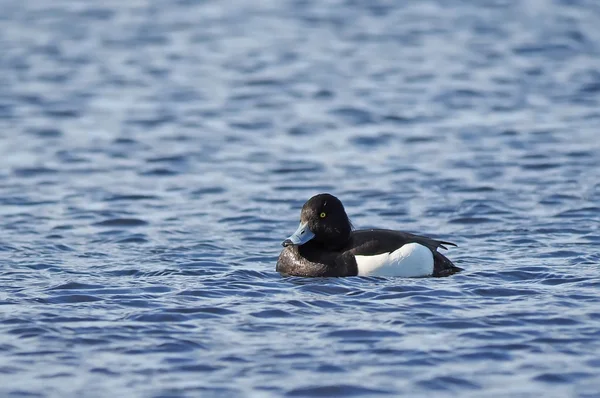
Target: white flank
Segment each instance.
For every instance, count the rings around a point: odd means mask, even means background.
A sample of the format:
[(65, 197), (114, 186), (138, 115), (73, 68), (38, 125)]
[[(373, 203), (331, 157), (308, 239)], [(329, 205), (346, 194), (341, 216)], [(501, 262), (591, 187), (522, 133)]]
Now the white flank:
[(417, 243), (408, 243), (395, 251), (390, 253), (384, 253), (371, 256), (355, 255), (359, 276), (386, 276), (409, 277), (418, 277), (429, 276), (433, 274), (434, 263), (432, 251), (424, 246)]

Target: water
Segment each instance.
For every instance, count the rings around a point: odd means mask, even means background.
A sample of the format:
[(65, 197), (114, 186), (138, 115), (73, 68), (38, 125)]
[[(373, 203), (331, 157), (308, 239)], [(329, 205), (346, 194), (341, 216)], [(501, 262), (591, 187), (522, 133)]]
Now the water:
[[(1, 1), (0, 27), (0, 395), (8, 397), (283, 397), (326, 396), (597, 397), (600, 393), (600, 227), (600, 107), (600, 7), (595, 0), (479, 1), (192, 1)], [(281, 241), (296, 229), (302, 203), (317, 192), (332, 192), (343, 200), (355, 226), (401, 229), (459, 243), (446, 254), (465, 272), (443, 279), (356, 278), (328, 279), (285, 278), (274, 272)]]

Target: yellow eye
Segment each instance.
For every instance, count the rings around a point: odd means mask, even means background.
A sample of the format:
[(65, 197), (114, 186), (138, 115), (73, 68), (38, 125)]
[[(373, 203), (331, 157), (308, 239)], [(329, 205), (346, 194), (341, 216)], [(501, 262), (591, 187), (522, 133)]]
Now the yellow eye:
[(325, 218), (326, 217), (326, 213), (325, 212), (321, 212), (320, 214), (320, 218)]

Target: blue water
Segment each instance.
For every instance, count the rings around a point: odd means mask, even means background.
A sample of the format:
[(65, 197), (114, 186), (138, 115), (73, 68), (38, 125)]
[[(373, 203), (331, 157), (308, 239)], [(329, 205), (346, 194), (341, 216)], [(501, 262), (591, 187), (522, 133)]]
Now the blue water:
[[(596, 0), (418, 0), (401, 2), (364, 0), (228, 1), (42, 1), (0, 0), (0, 397), (290, 397), (325, 396), (596, 397), (600, 395), (600, 6)], [(458, 243), (447, 254), (465, 272), (442, 279), (358, 278), (324, 279), (285, 278), (274, 272), (281, 241), (296, 229), (302, 203), (318, 192), (331, 192), (343, 200), (355, 226), (403, 229)]]

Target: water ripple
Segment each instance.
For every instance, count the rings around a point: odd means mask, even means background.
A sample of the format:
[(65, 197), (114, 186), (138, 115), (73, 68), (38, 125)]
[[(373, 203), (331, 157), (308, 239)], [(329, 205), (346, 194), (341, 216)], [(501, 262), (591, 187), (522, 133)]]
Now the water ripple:
[[(600, 146), (597, 135), (600, 78), (596, 27), (600, 9), (595, 1), (455, 1), (383, 2), (379, 1), (203, 2), (184, 0), (174, 2), (86, 4), (60, 0), (51, 3), (3, 0), (0, 16), (3, 34), (0, 67), (0, 266), (0, 365), (0, 396), (85, 396), (103, 394), (152, 397), (179, 396), (277, 397), (286, 396), (449, 396), (588, 397), (597, 396), (600, 341), (598, 246)], [(296, 228), (302, 203), (317, 192), (331, 192), (342, 199), (354, 224), (359, 228), (381, 227), (418, 232), (460, 244), (446, 253), (464, 272), (444, 279), (350, 278), (339, 279), (283, 277), (273, 271), (282, 240)]]

